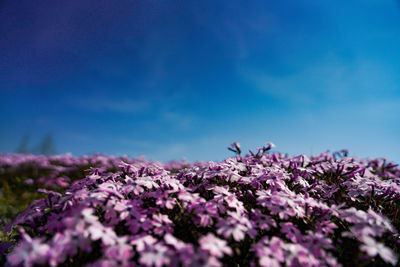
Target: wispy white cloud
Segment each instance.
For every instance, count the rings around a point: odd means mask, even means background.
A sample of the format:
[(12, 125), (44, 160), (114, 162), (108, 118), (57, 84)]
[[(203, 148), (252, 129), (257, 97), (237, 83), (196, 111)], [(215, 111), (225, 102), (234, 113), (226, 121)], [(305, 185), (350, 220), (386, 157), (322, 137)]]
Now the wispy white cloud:
[(356, 101), (360, 99), (367, 99), (374, 100), (381, 99), (400, 90), (399, 83), (399, 78), (395, 75), (394, 71), (377, 62), (365, 60), (361, 60), (350, 63), (346, 63), (342, 62), (333, 56), (329, 56), (290, 75), (280, 76), (273, 75), (262, 69), (255, 69), (250, 67), (238, 68), (238, 75), (254, 89), (274, 97), (298, 103), (309, 103), (322, 100), (328, 100), (331, 102), (350, 101)]
[(190, 146), (188, 144), (184, 143), (172, 143), (162, 146), (158, 146), (153, 152), (148, 154), (149, 159), (162, 160), (160, 161), (177, 160), (186, 159), (184, 155), (188, 155), (189, 150)]
[(99, 112), (108, 111), (106, 112), (129, 113), (142, 113), (148, 111), (152, 105), (149, 101), (141, 100), (130, 99), (118, 98), (112, 97), (114, 98), (98, 97), (89, 97), (87, 98), (78, 98), (72, 100), (74, 106), (79, 107), (77, 108), (88, 110), (88, 111)]
[(164, 111), (166, 112), (162, 112), (161, 116), (164, 121), (170, 124), (179, 129), (185, 130), (190, 129), (193, 125), (195, 121), (194, 117), (192, 115), (186, 114), (180, 112), (168, 111)]
[(113, 141), (117, 140), (118, 143), (123, 145), (129, 148), (142, 149), (153, 149), (155, 146), (154, 142), (152, 142), (148, 140), (140, 140), (132, 138), (120, 137), (116, 139), (109, 139), (111, 140), (109, 141)]
[(112, 111), (120, 112), (125, 113), (137, 113), (147, 111), (150, 106), (150, 103), (145, 101), (140, 101), (128, 99), (123, 99), (125, 100), (119, 99), (121, 100), (111, 100), (95, 103), (96, 108), (101, 109), (106, 109)]
[(98, 113), (111, 112), (128, 115), (136, 115), (144, 118), (149, 115), (152, 119), (151, 125), (167, 124), (171, 127), (180, 130), (188, 130), (192, 129), (198, 120), (194, 114), (189, 111), (183, 111), (180, 105), (185, 98), (185, 94), (178, 92), (174, 92), (173, 94), (167, 95), (160, 94), (158, 95), (149, 95), (145, 97), (134, 99), (131, 97), (124, 98), (113, 96), (96, 96), (80, 98), (71, 98), (70, 103), (74, 108), (78, 108), (87, 111)]
[[(249, 38), (249, 36), (264, 36), (276, 32), (279, 22), (275, 15), (267, 9), (262, 12), (255, 12), (256, 10), (252, 9), (250, 5), (245, 8), (246, 12), (243, 11), (243, 7), (233, 4), (226, 8), (230, 11), (214, 13), (212, 9), (202, 8), (201, 4), (193, 7), (192, 14), (195, 22), (205, 28), (220, 44), (226, 54), (235, 60), (244, 60), (250, 56), (254, 43)], [(231, 16), (232, 12), (236, 14), (236, 16)]]

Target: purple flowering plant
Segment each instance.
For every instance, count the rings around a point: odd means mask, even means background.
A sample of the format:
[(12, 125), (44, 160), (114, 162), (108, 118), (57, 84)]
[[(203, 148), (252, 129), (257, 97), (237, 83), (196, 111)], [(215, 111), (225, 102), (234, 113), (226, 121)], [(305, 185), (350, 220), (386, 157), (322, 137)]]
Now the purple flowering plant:
[[(346, 150), (330, 154), (326, 152), (309, 158), (304, 155), (293, 157), (270, 150), (275, 147), (271, 142), (243, 156), (239, 143), (235, 142), (228, 148), (237, 155), (220, 162), (174, 162), (164, 163), (133, 159), (98, 156), (76, 158), (69, 155), (64, 156), (0, 155), (1, 175), (10, 179), (23, 169), (47, 170), (46, 175), (39, 176), (31, 171), (24, 181), (26, 188), (37, 189), (43, 198), (34, 201), (5, 226), (0, 241), (0, 264), (7, 266), (238, 266), (394, 266), (398, 264), (400, 249), (400, 167), (384, 159), (360, 159), (349, 156)], [(85, 166), (90, 170), (80, 177), (75, 172)]]

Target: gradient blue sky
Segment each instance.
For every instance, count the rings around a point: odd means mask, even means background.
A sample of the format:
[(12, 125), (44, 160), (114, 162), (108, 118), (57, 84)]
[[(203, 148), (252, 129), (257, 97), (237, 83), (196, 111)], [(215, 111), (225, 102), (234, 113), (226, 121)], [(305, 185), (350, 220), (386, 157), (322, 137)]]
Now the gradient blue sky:
[(14, 152), (23, 135), (29, 134), (32, 147), (50, 131), (55, 137), (57, 152), (79, 155), (97, 152), (118, 155), (136, 156), (143, 154), (146, 158), (164, 161), (185, 158), (189, 160), (220, 160), (233, 154), (225, 148), (234, 141), (239, 141), (245, 149), (260, 147), (267, 141), (275, 142), (277, 150), (291, 155), (317, 153), (348, 148), (351, 155), (362, 157), (385, 157), (400, 163), (400, 3), (394, 0), (244, 1), (110, 1), (97, 0), (61, 1), (23, 1), (1, 0), (0, 8), (0, 152)]

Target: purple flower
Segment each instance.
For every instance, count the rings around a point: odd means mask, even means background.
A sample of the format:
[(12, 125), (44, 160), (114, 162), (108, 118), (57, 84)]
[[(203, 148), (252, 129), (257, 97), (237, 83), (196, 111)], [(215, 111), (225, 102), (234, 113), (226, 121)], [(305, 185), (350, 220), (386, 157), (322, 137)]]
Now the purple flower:
[(321, 264), (319, 260), (312, 254), (311, 254), (309, 250), (303, 246), (299, 244), (285, 244), (285, 249), (286, 253), (285, 262), (287, 266), (320, 266)]
[(142, 234), (135, 236), (130, 242), (130, 244), (135, 245), (138, 252), (141, 252), (153, 246), (157, 241), (153, 236), (144, 234)]
[(280, 239), (274, 236), (270, 241), (267, 237), (262, 238), (259, 242), (252, 246), (252, 249), (256, 254), (259, 259), (260, 266), (280, 266), (285, 260), (285, 252), (284, 250), (285, 246), (284, 242)]
[(38, 192), (46, 194), (50, 196), (52, 196), (61, 197), (62, 195), (60, 193), (45, 189), (41, 188), (40, 189), (39, 187)]
[(198, 224), (203, 227), (206, 227), (213, 224), (213, 221), (210, 215), (202, 213), (201, 213), (197, 215), (197, 216), (194, 220), (196, 224)]
[(73, 232), (69, 230), (67, 230), (62, 233), (56, 233), (51, 240), (51, 243), (50, 258), (49, 262), (51, 266), (56, 266), (61, 263), (65, 261), (66, 257), (74, 255), (77, 251), (79, 243), (75, 239), (74, 241)]
[(173, 262), (171, 262), (171, 265), (179, 265), (179, 263), (183, 264), (185, 266), (190, 266), (194, 256), (194, 252), (193, 245), (191, 244), (187, 244), (179, 240), (172, 235), (168, 233), (164, 235), (164, 240), (166, 244), (172, 246), (175, 250), (178, 255), (179, 259), (175, 257), (172, 258)]
[(145, 231), (147, 231), (153, 228), (153, 224), (151, 219), (147, 218), (147, 215), (136, 212), (135, 211), (133, 215), (131, 218), (127, 218), (125, 225), (127, 225), (132, 234), (134, 234), (138, 233), (140, 229), (143, 229)]
[(277, 227), (277, 225), (274, 219), (273, 220), (271, 216), (265, 215), (258, 209), (252, 209), (251, 212), (251, 216), (252, 220), (255, 224), (260, 230), (268, 230), (272, 227)]
[(96, 240), (101, 239), (103, 244), (106, 246), (112, 245), (116, 244), (117, 236), (113, 229), (109, 227), (104, 227), (103, 225), (99, 224), (95, 224), (90, 226), (89, 225), (88, 232), (90, 233), (92, 240)]
[[(32, 189), (43, 187), (47, 197), (33, 202), (26, 210), (18, 214), (13, 222), (4, 228), (8, 232), (15, 226), (29, 230), (30, 236), (21, 230), (21, 237), (7, 256), (7, 266), (59, 265), (80, 263), (83, 255), (92, 261), (87, 266), (223, 266), (231, 264), (234, 259), (239, 265), (263, 266), (339, 266), (343, 259), (341, 254), (335, 252), (335, 248), (357, 250), (362, 254), (351, 263), (367, 264), (371, 259), (379, 257), (387, 264), (396, 264), (400, 245), (397, 224), (399, 217), (396, 202), (400, 197), (400, 167), (383, 160), (361, 160), (346, 156), (342, 153), (331, 154), (326, 152), (308, 158), (304, 155), (293, 157), (279, 153), (266, 153), (274, 146), (268, 143), (255, 154), (241, 155), (240, 144), (232, 143), (231, 150), (240, 155), (218, 162), (177, 162), (163, 163), (146, 161), (142, 158), (137, 159), (121, 158), (96, 155), (77, 158), (70, 156), (0, 155), (0, 171), (11, 177), (20, 170), (33, 168), (38, 174), (32, 178)], [(86, 178), (75, 176), (88, 166), (93, 166)], [(341, 236), (353, 238), (358, 242), (342, 242)], [(251, 247), (252, 252), (248, 253), (241, 248)], [(13, 235), (5, 235), (6, 242)]]
[(286, 223), (280, 223), (281, 231), (283, 233), (287, 236), (286, 237), (294, 243), (300, 242), (301, 241), (303, 237), (302, 237), (301, 233), (293, 223), (289, 222), (284, 222)]
[(221, 196), (229, 196), (233, 194), (230, 192), (229, 191), (229, 186), (215, 186), (211, 188), (208, 190), (212, 190), (216, 195), (216, 197)]
[(254, 237), (257, 233), (252, 224), (244, 214), (242, 215), (232, 212), (228, 211), (228, 215), (231, 215), (226, 219), (219, 219), (217, 226), (217, 233), (224, 236), (225, 238), (229, 238), (231, 236), (237, 241), (243, 240), (247, 232), (250, 237)]
[(370, 257), (374, 257), (378, 255), (386, 262), (395, 265), (398, 259), (396, 255), (393, 252), (393, 251), (388, 248), (384, 246), (384, 244), (376, 242), (374, 238), (366, 236), (365, 235), (362, 239), (363, 243), (361, 246), (361, 250), (367, 253)]
[(141, 177), (137, 179), (136, 182), (139, 185), (145, 187), (149, 189), (155, 189), (159, 188), (159, 185), (152, 179), (154, 178), (148, 177)]
[(161, 194), (157, 192), (154, 196), (156, 199), (156, 204), (162, 207), (164, 207), (168, 209), (173, 209), (176, 204), (176, 202), (174, 198), (168, 197), (169, 192), (167, 191), (165, 191), (165, 192)]
[(117, 260), (121, 262), (128, 262), (129, 260), (134, 254), (132, 250), (132, 246), (127, 243), (128, 237), (120, 237), (115, 241), (117, 242), (113, 245), (107, 248), (105, 252), (105, 256), (111, 259)]
[(48, 261), (50, 253), (50, 246), (42, 241), (44, 239), (36, 238), (32, 238), (21, 228), (20, 233), (23, 239), (21, 243), (8, 255), (7, 259), (10, 264), (16, 266), (21, 264), (25, 266), (32, 266), (36, 264), (44, 264)]
[(172, 235), (173, 234), (168, 233), (164, 235), (164, 240), (166, 244), (173, 246), (176, 250), (180, 250), (184, 248), (186, 245), (185, 243), (179, 240)]
[(200, 251), (195, 254), (194, 254), (189, 266), (198, 267), (221, 267), (222, 265), (218, 258), (214, 256), (210, 256), (208, 253), (201, 251)]
[(154, 227), (154, 233), (156, 233), (158, 235), (162, 235), (167, 232), (168, 233), (169, 233), (173, 232), (172, 225), (173, 227), (173, 223), (168, 217), (168, 215), (160, 214), (161, 213), (157, 214), (153, 214), (152, 217), (152, 224)]
[(230, 147), (228, 147), (229, 150), (233, 152), (238, 154), (239, 155), (241, 154), (240, 145), (238, 142), (233, 142), (235, 143), (232, 143)]
[(200, 238), (199, 243), (201, 248), (206, 251), (211, 255), (216, 257), (219, 258), (223, 257), (224, 254), (231, 255), (232, 251), (230, 247), (228, 246), (226, 241), (216, 237), (216, 236), (211, 233), (208, 233), (207, 235)]
[(166, 265), (170, 263), (169, 251), (168, 248), (163, 245), (159, 243), (157, 243), (146, 250), (142, 252), (141, 252), (139, 260), (140, 263), (146, 266), (151, 266), (160, 267), (164, 265)]
[(24, 182), (24, 184), (29, 185), (33, 185), (34, 184), (34, 180), (30, 178), (28, 180), (27, 178)]

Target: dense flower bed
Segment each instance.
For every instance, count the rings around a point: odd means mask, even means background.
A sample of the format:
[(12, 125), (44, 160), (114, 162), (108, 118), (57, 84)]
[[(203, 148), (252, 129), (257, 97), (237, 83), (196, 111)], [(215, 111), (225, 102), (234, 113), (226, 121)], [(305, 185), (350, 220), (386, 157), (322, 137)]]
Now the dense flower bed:
[[(121, 161), (131, 164), (141, 163), (146, 164), (153, 164), (154, 162), (146, 162), (143, 157), (134, 159), (126, 157), (116, 157), (101, 155), (95, 155), (78, 157), (74, 157), (70, 154), (49, 156), (39, 155), (17, 154), (0, 154), (0, 243), (2, 239), (1, 232), (5, 224), (9, 222), (20, 212), (26, 209), (33, 200), (45, 197), (45, 195), (37, 190), (41, 188), (50, 189), (61, 193), (65, 191), (74, 181), (79, 180), (86, 176), (88, 168), (97, 167), (106, 172), (116, 172)], [(201, 166), (202, 163), (194, 163), (190, 164), (184, 161), (172, 161), (167, 163), (156, 163), (171, 172), (174, 173), (185, 167), (194, 166)]]
[[(67, 187), (76, 179), (81, 179), (82, 171), (90, 167), (100, 167), (104, 171), (116, 171), (122, 161), (129, 164), (146, 163), (145, 158), (139, 158), (133, 159), (126, 157), (117, 157), (101, 155), (84, 156), (80, 157), (74, 157), (70, 154), (49, 156), (25, 154), (0, 154), (0, 174), (6, 176), (21, 176), (28, 177), (24, 183), (30, 185), (35, 184), (56, 189)], [(165, 170), (172, 171), (181, 169), (191, 165), (187, 162), (172, 161), (167, 163), (155, 162), (149, 162), (164, 166)]]
[(94, 167), (85, 178), (74, 182), (62, 193), (41, 189), (48, 197), (35, 201), (10, 224), (5, 228), (6, 232), (18, 232), (12, 236), (16, 242), (3, 242), (0, 247), (6, 255), (6, 266), (48, 265), (53, 266), (223, 266), (369, 266), (396, 265), (400, 246), (399, 223), (400, 197), (400, 169), (394, 164), (381, 159), (361, 160), (347, 156), (347, 150), (332, 154), (325, 153), (309, 158), (305, 156), (292, 157), (279, 153), (269, 153), (273, 145), (269, 144), (245, 156), (241, 156), (240, 145), (234, 142), (230, 149), (238, 155), (218, 163), (213, 162), (190, 164), (176, 163), (164, 164), (139, 160), (119, 160), (117, 169), (112, 171)]

